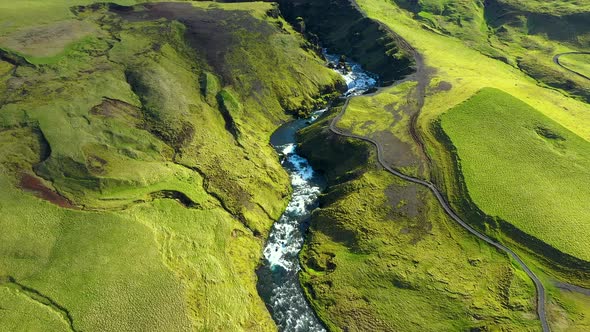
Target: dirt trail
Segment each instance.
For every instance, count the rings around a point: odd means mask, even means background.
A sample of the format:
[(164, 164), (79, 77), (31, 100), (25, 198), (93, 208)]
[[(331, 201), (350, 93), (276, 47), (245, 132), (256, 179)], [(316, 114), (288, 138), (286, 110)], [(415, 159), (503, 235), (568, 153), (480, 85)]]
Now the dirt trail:
[[(341, 136), (361, 140), (367, 142), (375, 146), (377, 150), (377, 158), (380, 165), (386, 170), (392, 174), (404, 180), (427, 187), (435, 196), (444, 210), (446, 214), (471, 234), (490, 245), (506, 253), (516, 261), (534, 283), (537, 294), (537, 314), (540, 320), (544, 332), (550, 331), (546, 316), (545, 304), (546, 294), (545, 288), (540, 280), (535, 274), (517, 254), (509, 248), (495, 241), (471, 227), (456, 214), (440, 192), (433, 183), (406, 175), (391, 167), (384, 159), (383, 146), (373, 138), (341, 132), (337, 127), (338, 123), (344, 115), (348, 105), (352, 97), (345, 100), (346, 101), (339, 114), (330, 122), (330, 130), (334, 133)], [(404, 39), (382, 23), (378, 22), (382, 27), (392, 34), (400, 46), (402, 47), (414, 57), (416, 65), (416, 73), (408, 77), (402, 81), (414, 80), (418, 83), (416, 101), (419, 108), (413, 117), (410, 130), (417, 143), (425, 152), (425, 147), (423, 142), (418, 134), (416, 126), (417, 118), (424, 104), (425, 95), (425, 91), (430, 79), (425, 67), (422, 55)], [(351, 0), (354, 6), (366, 17), (366, 15), (354, 0)], [(373, 94), (378, 94), (381, 90), (378, 91)]]
[[(425, 144), (417, 129), (417, 121), (425, 102), (426, 90), (430, 82), (430, 72), (425, 65), (423, 56), (407, 41), (388, 26), (377, 20), (373, 20), (382, 28), (393, 37), (397, 45), (414, 58), (415, 66), (415, 73), (396, 83), (396, 85), (403, 82), (411, 81), (415, 81), (417, 84), (414, 92), (416, 105), (415, 104), (416, 109), (411, 115), (409, 132), (412, 138), (419, 147), (420, 152), (427, 162), (428, 168), (432, 163), (432, 161), (426, 150)], [(364, 18), (370, 19), (354, 0), (350, 0), (352, 5), (359, 11)], [(370, 95), (373, 95), (379, 93), (382, 87), (375, 92)]]
[(557, 288), (565, 290), (582, 294), (589, 296), (590, 296), (590, 289), (585, 288), (578, 286), (558, 281), (554, 281), (553, 283)]

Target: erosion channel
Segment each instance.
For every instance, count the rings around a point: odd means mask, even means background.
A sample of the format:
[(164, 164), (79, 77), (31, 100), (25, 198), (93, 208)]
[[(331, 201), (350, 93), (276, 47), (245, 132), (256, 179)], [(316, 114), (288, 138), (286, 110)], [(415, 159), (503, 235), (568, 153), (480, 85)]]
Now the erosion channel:
[[(303, 244), (311, 213), (318, 205), (318, 198), (324, 187), (324, 178), (313, 170), (308, 161), (297, 153), (296, 132), (314, 122), (326, 110), (317, 110), (309, 119), (298, 119), (285, 124), (278, 129), (271, 137), (271, 143), (281, 156), (281, 164), (290, 175), (293, 192), (292, 197), (282, 216), (273, 226), (264, 250), (264, 261), (258, 272), (258, 290), (271, 313), (280, 331), (325, 331), (325, 329), (309, 305), (301, 288), (298, 276), (300, 269), (298, 256)], [(344, 66), (337, 55), (324, 54), (329, 64), (342, 75), (347, 84), (348, 90), (344, 93), (344, 97), (359, 95), (365, 92), (377, 84), (375, 76), (363, 70), (359, 64), (348, 62)]]

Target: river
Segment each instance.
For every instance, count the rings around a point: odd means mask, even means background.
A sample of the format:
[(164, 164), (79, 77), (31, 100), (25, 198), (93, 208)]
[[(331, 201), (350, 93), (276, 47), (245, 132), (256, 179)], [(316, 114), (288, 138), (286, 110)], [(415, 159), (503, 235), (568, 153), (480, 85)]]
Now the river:
[[(299, 282), (298, 274), (301, 269), (298, 256), (303, 244), (312, 211), (318, 207), (318, 198), (325, 186), (325, 179), (313, 169), (306, 159), (296, 153), (296, 132), (317, 120), (325, 110), (317, 110), (309, 119), (297, 119), (282, 126), (271, 136), (271, 143), (281, 156), (281, 164), (289, 174), (293, 190), (292, 197), (282, 216), (273, 226), (264, 250), (264, 262), (258, 271), (258, 289), (280, 331), (291, 332), (314, 332), (325, 331), (324, 327), (317, 317), (307, 301)], [(330, 66), (342, 75), (349, 89), (342, 95), (348, 97), (361, 94), (378, 84), (375, 76), (363, 70), (360, 65), (352, 62), (346, 62), (346, 69), (338, 67), (340, 57), (323, 52)]]

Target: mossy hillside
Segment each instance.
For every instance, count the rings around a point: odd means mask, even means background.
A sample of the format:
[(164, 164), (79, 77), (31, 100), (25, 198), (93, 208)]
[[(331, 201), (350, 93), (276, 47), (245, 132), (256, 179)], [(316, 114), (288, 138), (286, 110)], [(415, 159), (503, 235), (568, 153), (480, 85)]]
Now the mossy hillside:
[[(331, 185), (320, 199), (320, 208), (312, 216), (310, 233), (300, 257), (304, 268), (301, 281), (312, 304), (318, 314), (331, 330), (338, 331), (348, 329), (354, 331), (375, 330), (379, 331), (396, 330), (418, 331), (433, 330), (459, 330), (497, 326), (508, 329), (533, 330), (538, 328), (534, 313), (534, 289), (524, 274), (513, 266), (506, 257), (487, 246), (479, 243), (452, 222), (447, 219), (430, 193), (419, 187), (406, 184), (374, 166), (374, 152), (370, 147), (352, 140), (335, 137), (326, 131), (329, 114), (324, 121), (319, 121), (301, 133), (301, 151), (305, 152), (308, 144), (320, 139), (325, 142), (324, 153), (306, 155), (316, 167), (333, 167), (323, 161), (325, 155), (340, 156), (338, 167), (330, 169)], [(341, 145), (359, 151), (363, 158), (344, 157), (339, 151)], [(357, 155), (349, 152), (346, 156)]]
[[(213, 200), (202, 202), (200, 208), (187, 209), (174, 200), (157, 200), (151, 203), (137, 204), (122, 212), (89, 212), (61, 209), (53, 204), (38, 199), (16, 187), (11, 178), (10, 160), (2, 160), (2, 196), (4, 217), (0, 220), (3, 226), (0, 268), (3, 277), (8, 276), (32, 290), (21, 295), (36, 303), (47, 297), (68, 311), (75, 329), (108, 331), (131, 330), (179, 331), (195, 329), (236, 329), (251, 330), (254, 325), (261, 330), (272, 330), (272, 322), (262, 303), (256, 295), (254, 270), (257, 264), (261, 243), (250, 235), (250, 231), (226, 212)], [(37, 137), (28, 130), (22, 129), (18, 135), (5, 131), (16, 138), (12, 144), (3, 136), (3, 151), (12, 151), (8, 155), (20, 155), (23, 169), (26, 163), (36, 163), (41, 152)], [(12, 324), (22, 328), (23, 313), (12, 310), (2, 310), (3, 327)], [(16, 287), (14, 283), (3, 280), (1, 288), (3, 292)], [(52, 310), (54, 319), (60, 319), (61, 310)], [(44, 297), (37, 301), (36, 291)], [(29, 151), (24, 161), (22, 151)], [(202, 197), (207, 194), (200, 188)], [(16, 302), (7, 307), (15, 308)], [(218, 319), (221, 312), (225, 319)], [(206, 312), (199, 308), (210, 308)]]
[[(207, 181), (208, 189), (223, 199), (227, 208), (243, 217), (255, 232), (265, 233), (270, 224), (260, 224), (258, 220), (264, 220), (267, 215), (277, 216), (282, 212), (281, 208), (267, 206), (273, 201), (282, 200), (285, 196), (285, 190), (278, 195), (274, 192), (263, 195), (278, 182), (271, 172), (268, 177), (253, 177), (244, 173), (241, 164), (254, 164), (272, 167), (275, 172), (283, 172), (274, 165), (266, 165), (265, 160), (274, 159), (274, 152), (265, 144), (252, 144), (246, 137), (257, 137), (259, 142), (266, 142), (270, 133), (285, 116), (284, 110), (302, 115), (327, 102), (342, 86), (336, 75), (327, 71), (314, 55), (299, 48), (305, 42), (287, 30), (288, 25), (278, 17), (265, 16), (265, 12), (273, 13), (273, 6), (267, 5), (262, 13), (272, 24), (250, 17), (244, 12), (235, 11), (227, 21), (222, 19), (220, 10), (213, 4), (210, 10), (185, 13), (187, 7), (183, 4), (166, 4), (161, 8), (157, 6), (150, 7), (148, 14), (158, 18), (169, 10), (179, 14), (173, 17), (187, 25), (187, 39), (189, 44), (213, 46), (199, 50), (212, 69), (220, 73), (220, 80), (227, 86), (216, 95), (215, 101), (201, 107), (213, 106), (218, 109), (224, 121), (225, 132), (232, 134), (222, 139), (210, 140), (211, 130), (207, 121), (201, 117), (197, 118), (199, 131), (192, 134), (194, 141), (189, 148), (179, 151), (178, 157), (184, 165), (198, 168), (209, 175)], [(223, 151), (232, 146), (236, 147), (235, 152), (229, 152), (236, 162), (224, 164), (219, 162), (220, 155), (212, 151)], [(241, 145), (260, 156), (260, 163), (245, 156), (239, 158)], [(216, 146), (210, 150), (199, 148), (203, 139)], [(220, 19), (211, 26), (203, 26), (203, 22), (210, 22), (211, 15)], [(202, 29), (216, 31), (232, 31), (224, 34), (203, 33)], [(136, 81), (134, 86), (141, 91), (142, 81)], [(140, 75), (145, 75), (144, 65), (139, 65)], [(266, 43), (274, 44), (277, 48), (268, 48)], [(176, 133), (177, 129), (170, 128), (167, 132)], [(216, 39), (230, 40), (220, 44)], [(262, 4), (254, 4), (257, 11)], [(187, 105), (183, 105), (180, 109), (187, 109)], [(242, 26), (250, 26), (246, 31)], [(176, 128), (184, 126), (177, 123)], [(285, 80), (290, 76), (294, 80)]]
[(342, 101), (332, 107), (327, 111), (312, 125), (302, 129), (297, 133), (298, 147), (298, 151), (309, 159), (313, 163), (314, 169), (324, 173), (330, 185), (344, 182), (348, 179), (353, 178), (364, 168), (366, 161), (370, 155), (370, 149), (365, 145), (355, 141), (349, 140), (333, 135), (329, 129), (329, 124), (333, 119), (337, 112), (341, 111)]
[[(281, 208), (265, 206), (284, 197), (286, 188), (279, 193), (267, 193), (273, 197), (254, 198), (255, 202), (249, 203), (249, 196), (273, 187), (274, 179), (269, 183), (259, 183), (254, 186), (257, 190), (247, 189), (249, 179), (243, 177), (242, 169), (266, 163), (246, 159), (240, 145), (249, 144), (248, 134), (265, 141), (277, 122), (285, 118), (284, 109), (277, 100), (288, 100), (291, 106), (301, 104), (300, 112), (306, 112), (320, 103), (337, 89), (338, 84), (334, 74), (324, 71), (321, 62), (303, 50), (291, 52), (286, 50), (298, 48), (303, 41), (272, 24), (253, 17), (249, 18), (247, 10), (232, 12), (231, 18), (238, 16), (246, 23), (262, 26), (261, 31), (276, 36), (280, 50), (270, 49), (258, 57), (259, 61), (279, 62), (272, 71), (287, 78), (292, 71), (296, 80), (282, 80), (285, 84), (274, 84), (280, 78), (262, 73), (240, 76), (239, 83), (218, 92), (215, 97), (236, 95), (242, 98), (232, 97), (235, 110), (233, 115), (225, 112), (226, 105), (206, 96), (210, 103), (203, 102), (197, 84), (199, 76), (194, 51), (184, 44), (185, 27), (178, 23), (134, 22), (124, 29), (119, 26), (126, 23), (113, 14), (101, 21), (105, 30), (120, 37), (122, 41), (108, 51), (109, 60), (99, 57), (94, 64), (107, 73), (96, 78), (99, 82), (83, 81), (85, 91), (108, 84), (116, 91), (112, 95), (131, 117), (137, 117), (136, 128), (122, 129), (121, 122), (111, 121), (104, 129), (104, 118), (89, 123), (90, 132), (104, 132), (104, 137), (98, 142), (87, 142), (84, 151), (92, 151), (89, 156), (82, 156), (76, 145), (53, 147), (54, 154), (39, 169), (47, 178), (52, 177), (58, 186), (63, 175), (59, 154), (65, 154), (74, 170), (71, 177), (77, 177), (80, 183), (61, 189), (71, 199), (83, 200), (84, 185), (106, 193), (109, 198), (116, 198), (119, 191), (129, 192), (124, 185), (134, 182), (134, 176), (115, 166), (134, 161), (134, 156), (144, 157), (135, 144), (150, 133), (156, 135), (147, 139), (153, 167), (146, 167), (136, 182), (149, 187), (153, 183), (144, 183), (157, 177), (166, 178), (166, 171), (160, 173), (156, 162), (180, 162), (189, 167), (209, 168), (207, 182), (212, 191), (227, 201), (227, 206), (236, 214), (251, 214), (247, 219), (268, 219), (267, 214), (279, 216)], [(97, 46), (91, 50), (81, 49), (49, 67), (63, 76), (70, 70), (61, 68), (66, 59), (72, 68), (74, 60), (86, 56), (83, 51), (102, 52), (111, 41), (96, 40)], [(64, 137), (54, 128), (65, 128), (64, 117), (50, 117), (45, 136), (51, 142)], [(253, 84), (271, 86), (286, 86), (288, 90), (265, 96), (253, 94), (248, 88)], [(233, 165), (227, 169), (217, 167), (219, 156), (210, 151), (225, 151), (234, 158)], [(181, 166), (171, 165), (176, 178), (189, 180), (199, 174)], [(259, 143), (249, 151), (260, 154), (260, 160), (270, 160), (275, 152)], [(239, 73), (243, 62), (235, 69), (230, 60), (216, 64), (225, 73)], [(309, 74), (295, 68), (290, 57), (299, 57), (309, 64)], [(251, 40), (236, 49), (243, 53), (254, 52), (258, 44)], [(101, 108), (112, 107), (96, 99), (87, 102), (100, 116)], [(109, 157), (103, 142), (117, 141), (121, 146), (109, 149), (119, 155)], [(207, 10), (188, 6), (197, 12), (194, 24), (198, 24)], [(93, 73), (87, 61), (75, 69)], [(260, 224), (251, 226), (261, 233), (269, 226)], [(79, 10), (79, 16), (96, 15), (90, 10)], [(83, 133), (72, 131), (72, 140), (80, 140)], [(240, 126), (240, 132), (244, 137), (238, 137), (231, 126)], [(232, 49), (226, 44), (227, 57), (234, 56)], [(222, 10), (214, 8), (215, 15), (222, 17)], [(157, 7), (151, 9), (150, 14), (159, 15)], [(177, 10), (186, 9), (185, 4), (177, 4), (183, 7), (172, 7)], [(256, 213), (252, 214), (247, 209), (241, 210), (246, 205)], [(255, 4), (255, 12), (260, 12), (260, 4)], [(209, 144), (215, 144), (209, 148), (195, 148)], [(86, 161), (95, 165), (86, 169)], [(269, 181), (260, 176), (255, 181)], [(283, 171), (276, 165), (274, 173)], [(136, 110), (128, 105), (141, 105)], [(245, 97), (241, 97), (237, 90), (242, 90)], [(302, 75), (310, 76), (310, 80), (303, 79)], [(128, 54), (142, 54), (137, 58)], [(264, 16), (274, 21), (281, 19)], [(73, 69), (72, 76), (80, 74)], [(70, 98), (63, 93), (62, 100)], [(265, 113), (254, 110), (263, 108)], [(252, 63), (250, 67), (262, 67)], [(267, 4), (267, 11), (273, 8)], [(48, 80), (51, 75), (42, 76)], [(320, 90), (326, 94), (320, 97)], [(88, 126), (83, 120), (81, 126)], [(127, 116), (122, 125), (126, 126)], [(208, 67), (207, 62), (200, 65)]]
[(589, 217), (583, 207), (590, 194), (582, 184), (590, 180), (586, 170), (590, 161), (590, 144), (521, 101), (499, 90), (493, 89), (484, 89), (462, 104), (450, 110), (441, 117), (441, 127), (454, 145), (470, 198), (488, 215), (506, 220), (517, 228), (545, 242), (563, 252), (588, 262), (589, 249), (584, 240), (589, 235), (584, 235), (586, 231), (585, 222)]
[(409, 81), (381, 90), (378, 94), (370, 96), (358, 96), (350, 101), (345, 114), (338, 123), (339, 128), (353, 134), (369, 137), (380, 143), (383, 148), (383, 158), (386, 162), (409, 175), (420, 177), (426, 176), (428, 168), (420, 147), (412, 136), (410, 128), (413, 117), (417, 111), (416, 106), (416, 81)]
[[(0, 113), (3, 146), (1, 180), (3, 208), (0, 271), (4, 288), (15, 287), (8, 277), (52, 299), (71, 314), (74, 328), (84, 330), (271, 330), (275, 327), (256, 291), (254, 270), (260, 259), (262, 239), (254, 234), (266, 234), (273, 219), (280, 215), (288, 197), (288, 179), (267, 139), (279, 123), (290, 118), (286, 111), (305, 111), (327, 100), (343, 84), (314, 53), (303, 50), (306, 44), (275, 12), (271, 4), (200, 4), (165, 8), (197, 18), (195, 22), (167, 20), (161, 7), (138, 7), (133, 10), (110, 5), (79, 7), (72, 11), (82, 21), (97, 25), (101, 31), (67, 47), (66, 51), (36, 64), (1, 62), (2, 107)], [(251, 33), (247, 24), (254, 24), (257, 38), (249, 37), (247, 44), (225, 44), (227, 54), (219, 63), (211, 64), (203, 44), (194, 43), (193, 32), (204, 27), (226, 36)], [(247, 66), (233, 62), (249, 51), (258, 55), (250, 65), (261, 71), (237, 73)], [(280, 79), (288, 89), (267, 93), (266, 86), (275, 85)], [(26, 315), (6, 312), (11, 322), (27, 319)], [(228, 120), (234, 122), (238, 136), (227, 129)], [(141, 10), (142, 19), (124, 14)], [(213, 13), (219, 20), (213, 23), (206, 19)], [(263, 87), (259, 94), (250, 87)], [(280, 100), (290, 100), (291, 109)], [(230, 117), (224, 117), (222, 102)]]

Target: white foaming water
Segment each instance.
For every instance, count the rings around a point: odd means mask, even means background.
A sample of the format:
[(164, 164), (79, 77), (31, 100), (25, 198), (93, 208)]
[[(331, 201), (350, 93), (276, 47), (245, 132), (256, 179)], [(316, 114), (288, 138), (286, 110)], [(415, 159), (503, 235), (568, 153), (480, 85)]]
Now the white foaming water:
[[(259, 277), (263, 275), (269, 279), (265, 284), (259, 286), (259, 292), (266, 293), (263, 296), (280, 331), (293, 332), (324, 332), (325, 329), (307, 302), (298, 278), (300, 267), (298, 256), (304, 242), (306, 227), (305, 222), (310, 218), (312, 210), (318, 206), (318, 198), (322, 189), (322, 180), (315, 172), (307, 160), (296, 153), (296, 143), (293, 137), (293, 142), (274, 147), (283, 154), (282, 165), (289, 173), (293, 190), (292, 197), (282, 216), (273, 226), (264, 250), (264, 255), (266, 262)], [(344, 93), (345, 97), (360, 95), (377, 84), (375, 77), (363, 71), (359, 64), (347, 62), (347, 66), (350, 70), (334, 69), (342, 75), (348, 86), (348, 91)], [(327, 109), (315, 111), (307, 121), (299, 120), (301, 125), (288, 127), (291, 133), (317, 120)], [(326, 59), (337, 66), (339, 57), (324, 53)]]
[(326, 48), (323, 51), (324, 56), (329, 63), (333, 66), (335, 71), (341, 74), (347, 84), (348, 90), (343, 94), (345, 97), (349, 97), (363, 94), (365, 92), (371, 88), (376, 86), (377, 82), (375, 75), (373, 75), (363, 70), (360, 64), (346, 60), (346, 64), (350, 71), (342, 68), (338, 68), (340, 57), (336, 55), (327, 54)]
[(264, 255), (272, 267), (279, 266), (288, 271), (299, 271), (299, 264), (297, 259), (297, 255), (301, 249), (304, 238), (299, 226), (302, 221), (309, 217), (311, 210), (317, 203), (317, 199), (321, 191), (321, 187), (313, 179), (316, 175), (306, 159), (300, 156), (295, 153), (295, 143), (291, 143), (280, 147), (285, 157), (282, 164), (289, 170), (293, 192), (292, 197), (279, 221), (274, 224), (267, 245), (264, 250)]

